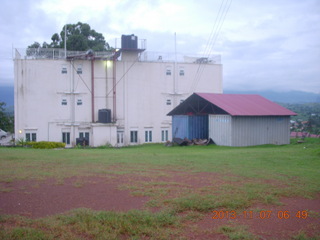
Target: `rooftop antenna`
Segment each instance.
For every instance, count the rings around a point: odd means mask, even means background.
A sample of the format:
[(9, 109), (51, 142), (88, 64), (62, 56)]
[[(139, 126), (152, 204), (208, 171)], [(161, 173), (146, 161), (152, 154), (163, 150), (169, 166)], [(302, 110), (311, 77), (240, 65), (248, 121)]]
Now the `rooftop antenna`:
[(176, 94), (176, 78), (175, 80), (176, 76), (175, 77), (176, 73), (176, 68), (177, 58), (176, 43), (176, 31), (174, 34), (174, 54), (175, 58), (174, 63), (174, 77), (173, 75), (174, 81), (173, 80), (174, 87), (173, 85), (174, 89), (172, 90), (174, 90), (174, 94)]

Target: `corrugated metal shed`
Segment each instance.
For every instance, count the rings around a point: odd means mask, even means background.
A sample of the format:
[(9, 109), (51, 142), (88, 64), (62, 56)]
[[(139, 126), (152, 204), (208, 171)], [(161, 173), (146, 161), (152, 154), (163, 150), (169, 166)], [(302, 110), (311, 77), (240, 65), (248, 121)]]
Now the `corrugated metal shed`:
[(289, 124), (290, 118), (287, 116), (241, 116), (219, 115), (209, 115), (209, 136), (217, 145), (230, 146), (247, 146), (267, 144), (276, 144), (278, 145), (290, 143), (290, 133)]
[(229, 146), (250, 146), (255, 145), (270, 144), (281, 145), (290, 143), (290, 116), (237, 116), (232, 118), (232, 144)]
[[(217, 145), (232, 146), (246, 146), (266, 144), (289, 144), (290, 140), (290, 136), (289, 123), (291, 115), (297, 114), (258, 95), (234, 94), (221, 94), (195, 93), (187, 99), (168, 114), (173, 116), (173, 135), (182, 138), (186, 137), (190, 139), (195, 135), (190, 134), (192, 131), (196, 133), (208, 131), (208, 137), (212, 139)], [(207, 121), (208, 128), (205, 126), (206, 122), (195, 122), (190, 125), (188, 120), (199, 115), (208, 116)]]

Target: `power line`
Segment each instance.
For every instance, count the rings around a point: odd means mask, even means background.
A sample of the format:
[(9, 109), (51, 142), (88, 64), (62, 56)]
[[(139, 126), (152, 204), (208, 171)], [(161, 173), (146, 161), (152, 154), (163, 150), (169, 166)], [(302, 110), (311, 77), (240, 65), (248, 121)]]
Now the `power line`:
[[(125, 76), (129, 71), (135, 64), (139, 60), (139, 56), (138, 56), (127, 70), (122, 76), (111, 89), (106, 95), (107, 98), (111, 92), (112, 93), (114, 89)], [(82, 77), (78, 72), (77, 74), (86, 87), (91, 94), (92, 92), (92, 91), (85, 82)], [(70, 63), (75, 71), (76, 73), (77, 71), (74, 65), (74, 62)], [(75, 90), (78, 86), (78, 81), (75, 88)]]
[[(204, 57), (205, 55), (208, 59), (210, 57), (211, 53), (220, 33), (227, 14), (230, 8), (232, 1), (233, 0), (228, 0), (226, 1), (222, 1), (219, 10), (212, 30), (210, 35), (204, 52)], [(204, 62), (200, 62), (193, 82), (190, 89), (190, 92), (193, 92), (197, 86), (200, 80), (206, 66), (207, 65), (202, 63)]]
[[(81, 80), (89, 91), (91, 94), (92, 92), (92, 91), (85, 82), (82, 77), (77, 71), (74, 65), (74, 63), (75, 62), (71, 61), (71, 64), (73, 68), (78, 75)], [(77, 81), (77, 87), (76, 85), (75, 90), (78, 86), (78, 82)]]
[[(112, 88), (107, 94), (106, 97), (108, 97), (110, 93), (112, 93), (114, 89), (118, 84), (125, 76), (129, 71), (135, 64), (137, 61), (138, 63), (139, 57), (140, 56), (138, 56), (127, 70), (122, 76), (116, 83)], [(113, 77), (115, 77), (114, 75)]]

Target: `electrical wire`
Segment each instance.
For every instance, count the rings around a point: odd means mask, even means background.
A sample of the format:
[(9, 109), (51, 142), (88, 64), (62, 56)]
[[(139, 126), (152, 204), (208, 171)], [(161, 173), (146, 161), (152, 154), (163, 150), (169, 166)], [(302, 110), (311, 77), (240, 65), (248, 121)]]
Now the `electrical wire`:
[[(110, 93), (112, 93), (114, 89), (125, 76), (135, 64), (137, 61), (138, 63), (139, 57), (140, 56), (138, 56), (127, 70), (122, 76), (111, 89), (107, 94), (106, 97), (108, 97)], [(114, 75), (113, 77), (115, 77)]]
[[(211, 54), (211, 53), (221, 31), (221, 29), (223, 25), (227, 14), (230, 8), (232, 1), (233, 0), (227, 0), (221, 2), (219, 10), (213, 27), (206, 46), (205, 48), (204, 55), (208, 60)], [(206, 66), (205, 62), (200, 62), (196, 73), (193, 81), (191, 85), (190, 92), (194, 92), (198, 84), (201, 79), (203, 73)]]
[[(78, 75), (81, 80), (89, 91), (91, 94), (92, 92), (92, 91), (85, 82), (82, 77), (77, 71), (74, 65), (74, 63), (75, 62), (71, 61), (71, 64), (73, 68)], [(78, 82), (77, 81), (77, 87), (76, 85), (75, 90), (78, 86)]]
[[(114, 89), (120, 82), (125, 76), (129, 71), (135, 64), (139, 60), (139, 56), (138, 56), (127, 70), (122, 76), (111, 89), (106, 95), (107, 98), (111, 92), (112, 93)], [(85, 82), (82, 77), (78, 72), (77, 74), (86, 87), (91, 94), (92, 92), (92, 91)], [(77, 71), (74, 65), (74, 63), (72, 60), (71, 64), (73, 68), (75, 71), (76, 73)], [(77, 87), (76, 85), (75, 90), (78, 86), (78, 82), (77, 81)]]

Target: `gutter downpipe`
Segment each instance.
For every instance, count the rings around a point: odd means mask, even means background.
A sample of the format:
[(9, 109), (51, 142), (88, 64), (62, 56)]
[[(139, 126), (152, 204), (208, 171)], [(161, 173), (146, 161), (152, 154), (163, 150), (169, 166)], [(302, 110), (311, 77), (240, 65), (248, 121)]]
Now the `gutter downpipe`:
[(117, 60), (116, 54), (114, 54), (113, 59), (113, 122), (116, 122), (116, 58)]
[(73, 68), (74, 64), (74, 60), (73, 58), (70, 62), (71, 66), (71, 105), (72, 103), (71, 107), (72, 107), (71, 113), (72, 131), (72, 137), (73, 141), (72, 142), (72, 146), (75, 146), (76, 144), (76, 142), (73, 142), (76, 140), (75, 131), (75, 98), (75, 89), (74, 76), (74, 72)]
[(92, 56), (91, 59), (91, 101), (92, 117), (92, 123), (96, 122), (95, 121), (94, 116), (94, 106), (95, 108), (94, 101), (94, 56)]

